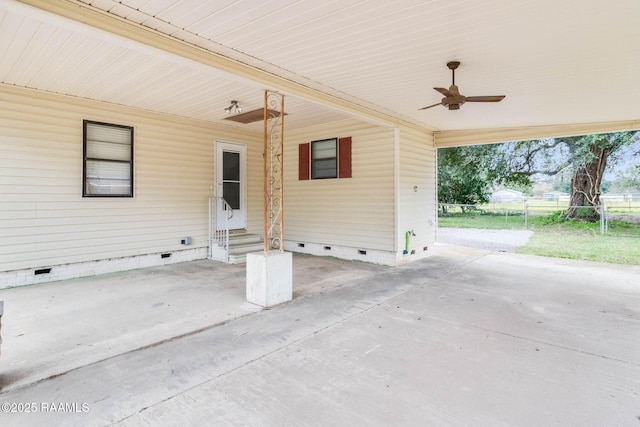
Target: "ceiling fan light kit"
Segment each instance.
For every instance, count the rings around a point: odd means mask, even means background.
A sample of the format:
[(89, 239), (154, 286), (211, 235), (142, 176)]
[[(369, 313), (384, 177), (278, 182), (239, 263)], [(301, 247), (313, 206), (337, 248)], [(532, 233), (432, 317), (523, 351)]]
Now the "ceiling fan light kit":
[(232, 100), (231, 102), (230, 100), (230, 105), (223, 110), (228, 114), (229, 114), (233, 111), (237, 112), (235, 113), (240, 113), (242, 112), (242, 108), (238, 105), (238, 101), (234, 100)]
[(459, 67), (460, 63), (459, 61), (451, 61), (447, 63), (447, 67), (452, 71), (452, 84), (449, 89), (438, 87), (433, 88), (444, 96), (441, 101), (441, 102), (418, 109), (421, 110), (425, 110), (436, 106), (441, 105), (451, 110), (456, 110), (460, 109), (460, 106), (467, 102), (499, 102), (506, 97), (504, 95), (496, 96), (473, 96), (467, 97), (461, 94), (458, 87), (455, 83), (455, 70)]

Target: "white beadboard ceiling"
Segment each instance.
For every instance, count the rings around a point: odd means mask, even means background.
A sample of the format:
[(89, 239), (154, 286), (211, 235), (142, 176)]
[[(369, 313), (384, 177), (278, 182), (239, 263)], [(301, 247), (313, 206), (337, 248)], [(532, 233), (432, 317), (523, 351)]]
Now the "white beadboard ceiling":
[[(142, 26), (360, 106), (437, 131), (568, 125), (640, 120), (640, 24), (640, 0), (338, 0), (52, 0), (97, 9), (137, 26)], [(114, 35), (13, 0), (0, 0), (0, 79), (2, 83), (92, 99), (198, 119), (220, 121), (226, 116), (223, 110), (233, 98), (247, 111), (262, 106), (264, 85), (249, 78), (235, 76), (224, 71)], [(349, 117), (349, 113), (299, 96), (286, 97), (287, 127), (304, 127)], [(462, 62), (455, 79), (463, 95), (507, 95), (501, 103), (467, 103), (455, 112), (440, 106), (420, 112), (419, 108), (439, 102), (442, 97), (432, 87), (449, 87), (452, 76), (445, 64), (452, 59)]]

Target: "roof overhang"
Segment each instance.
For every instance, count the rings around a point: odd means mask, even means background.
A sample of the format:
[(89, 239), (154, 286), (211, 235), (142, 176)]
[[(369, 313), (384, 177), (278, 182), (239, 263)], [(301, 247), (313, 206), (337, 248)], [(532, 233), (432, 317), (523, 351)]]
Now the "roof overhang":
[(572, 136), (625, 131), (632, 131), (640, 129), (640, 120), (633, 121), (600, 123), (591, 123), (568, 125), (560, 125), (490, 129), (481, 129), (458, 131), (435, 132), (434, 137), (436, 148), (508, 142)]
[[(312, 0), (274, 0), (270, 2), (200, 2), (196, 0), (0, 0), (0, 83), (196, 119), (225, 123), (223, 110), (232, 98), (239, 100), (246, 111), (261, 108), (264, 90), (277, 91), (288, 96), (288, 125), (291, 129), (355, 118), (384, 127), (406, 127), (435, 134), (438, 146), (506, 141), (636, 128), (640, 118), (635, 102), (640, 96), (637, 80), (640, 58), (635, 51), (640, 41), (640, 28), (635, 22), (640, 6), (636, 0), (621, 0), (585, 5), (581, 0), (520, 2), (501, 0), (481, 4), (474, 0), (418, 2), (398, 1), (316, 2)], [(457, 112), (438, 107), (422, 111), (418, 109), (440, 99), (433, 86), (448, 86), (451, 76), (445, 65), (450, 60), (462, 61), (455, 80), (465, 95), (506, 94), (504, 101), (489, 104), (467, 103)], [(103, 82), (116, 75), (122, 78), (116, 88), (109, 87)], [(257, 124), (235, 125), (258, 130)]]

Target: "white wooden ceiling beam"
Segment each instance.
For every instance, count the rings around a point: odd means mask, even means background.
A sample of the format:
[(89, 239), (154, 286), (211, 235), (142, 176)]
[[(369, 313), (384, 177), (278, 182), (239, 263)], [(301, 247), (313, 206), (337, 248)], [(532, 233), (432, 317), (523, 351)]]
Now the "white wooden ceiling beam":
[(440, 148), (517, 141), (583, 135), (598, 133), (605, 133), (634, 130), (640, 129), (640, 120), (627, 121), (578, 124), (558, 125), (488, 129), (434, 132), (435, 147)]

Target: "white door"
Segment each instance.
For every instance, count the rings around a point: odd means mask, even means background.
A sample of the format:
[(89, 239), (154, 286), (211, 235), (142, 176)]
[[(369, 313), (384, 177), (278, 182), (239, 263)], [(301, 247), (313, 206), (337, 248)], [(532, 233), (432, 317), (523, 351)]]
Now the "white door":
[(230, 212), (224, 203), (216, 203), (217, 209), (216, 216), (218, 229), (223, 229), (225, 225), (224, 218), (229, 216), (229, 229), (246, 229), (247, 217), (246, 174), (246, 146), (242, 144), (223, 142), (216, 142), (216, 143), (216, 196), (222, 196), (231, 207)]

